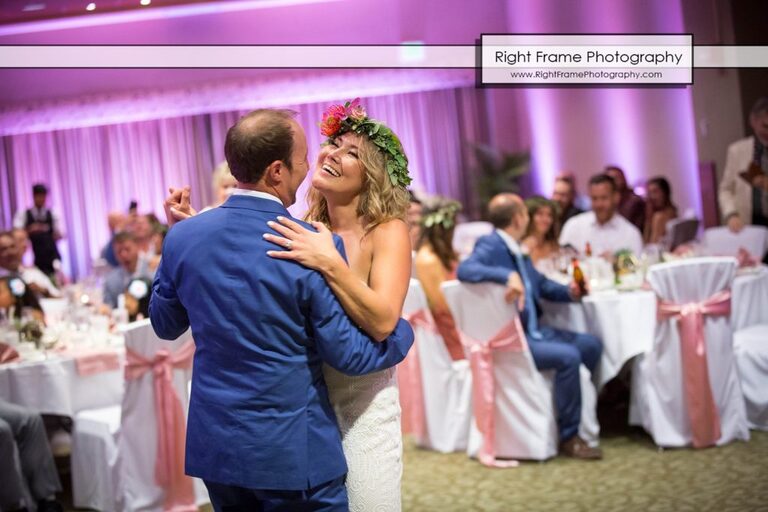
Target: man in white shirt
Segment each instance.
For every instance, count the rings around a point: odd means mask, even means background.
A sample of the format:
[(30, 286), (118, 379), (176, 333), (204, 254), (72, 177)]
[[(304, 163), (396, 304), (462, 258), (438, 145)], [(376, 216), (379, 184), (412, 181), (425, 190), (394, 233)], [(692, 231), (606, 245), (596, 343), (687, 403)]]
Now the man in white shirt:
[(15, 229), (11, 232), (7, 233), (0, 233), (1, 242), (0, 247), (7, 247), (7, 250), (0, 251), (0, 277), (7, 275), (18, 275), (30, 288), (38, 298), (47, 297), (61, 297), (61, 292), (44, 273), (34, 266), (29, 267), (22, 265), (22, 259), (27, 247), (27, 242), (26, 231), (23, 229)]
[(615, 252), (626, 249), (630, 250), (635, 254), (640, 254), (642, 250), (642, 237), (640, 231), (617, 212), (619, 197), (615, 182), (607, 174), (599, 174), (591, 178), (589, 185), (589, 192), (592, 204), (592, 211), (580, 214), (567, 221), (562, 230), (559, 240), (561, 246), (569, 245), (578, 251), (584, 253), (588, 243), (591, 247), (593, 254), (608, 257), (612, 257)]

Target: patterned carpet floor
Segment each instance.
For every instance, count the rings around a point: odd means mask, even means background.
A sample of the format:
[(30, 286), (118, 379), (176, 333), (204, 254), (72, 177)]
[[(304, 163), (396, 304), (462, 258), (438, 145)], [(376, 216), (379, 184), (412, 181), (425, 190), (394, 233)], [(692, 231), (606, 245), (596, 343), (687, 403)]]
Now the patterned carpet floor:
[(416, 448), (412, 442), (406, 442), (403, 483), (403, 508), (404, 512), (500, 511), (554, 511), (558, 512), (597, 511), (692, 512), (768, 511), (768, 432), (753, 432), (750, 442), (735, 442), (723, 447), (700, 450), (677, 449), (660, 451), (641, 430), (627, 429), (623, 433), (601, 438), (605, 459), (597, 462), (584, 462), (558, 457), (543, 463), (525, 461), (520, 467), (508, 469), (489, 469), (461, 454), (441, 454)]
[[(520, 467), (508, 469), (489, 469), (460, 453), (444, 454), (419, 449), (408, 439), (405, 444), (403, 486), (403, 512), (462, 512), (467, 511), (500, 512), (524, 511), (583, 512), (619, 511), (624, 512), (737, 512), (768, 511), (768, 432), (753, 432), (750, 442), (735, 442), (723, 447), (701, 450), (658, 450), (647, 435), (640, 430), (624, 429), (621, 433), (604, 436), (601, 440), (605, 458), (597, 462), (582, 462), (558, 457), (543, 463), (523, 462)], [(65, 497), (66, 509), (71, 510), (71, 496), (67, 487)], [(201, 507), (201, 512), (212, 512), (212, 506)]]

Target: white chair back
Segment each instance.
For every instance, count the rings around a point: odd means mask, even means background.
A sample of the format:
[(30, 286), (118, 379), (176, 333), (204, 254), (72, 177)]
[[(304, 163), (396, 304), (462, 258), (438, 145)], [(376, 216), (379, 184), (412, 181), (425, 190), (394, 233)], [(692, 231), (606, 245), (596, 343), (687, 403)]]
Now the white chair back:
[[(159, 432), (156, 413), (154, 379), (153, 371), (151, 369), (135, 380), (126, 379), (125, 392), (122, 405), (121, 432), (119, 443), (119, 467), (121, 478), (118, 502), (127, 510), (162, 510), (164, 505), (165, 491), (155, 482), (155, 468)], [(124, 330), (126, 348), (151, 361), (159, 351), (164, 349), (173, 354), (180, 350), (186, 343), (192, 342), (191, 332), (187, 331), (175, 341), (164, 341), (157, 337), (148, 319), (127, 325)], [(191, 379), (191, 364), (188, 369), (174, 369), (172, 378), (174, 390), (180, 401), (185, 415), (188, 407), (188, 383)], [(198, 484), (195, 493), (199, 494)]]
[[(522, 352), (494, 352), (493, 357), (495, 383), (495, 444), (497, 457), (543, 460), (553, 456), (557, 453), (556, 443), (557, 433), (551, 390), (551, 386), (537, 370), (530, 352), (526, 350)], [(459, 330), (474, 339), (484, 341), (494, 336), (517, 315), (515, 308), (504, 301), (504, 287), (493, 283), (472, 284), (448, 281), (441, 287)], [(473, 421), (468, 450), (470, 456), (478, 453), (482, 439)]]
[(474, 248), (476, 240), (482, 236), (489, 234), (494, 231), (491, 223), (482, 221), (458, 223), (454, 229), (453, 244), (453, 249), (461, 256), (466, 256), (470, 254)]
[[(677, 318), (659, 320), (656, 330), (654, 348), (636, 363), (633, 378), (633, 416), (639, 420), (659, 446), (688, 446), (692, 441), (692, 432), (684, 389), (683, 359)], [(734, 362), (730, 316), (707, 316), (703, 320), (710, 388), (720, 418), (721, 436), (716, 444), (723, 444), (731, 440), (748, 438), (744, 404)], [(718, 292), (731, 288), (736, 270), (736, 261), (732, 258), (719, 258), (712, 257), (678, 261), (654, 266), (648, 272), (648, 281), (659, 299), (677, 304), (685, 304), (704, 301)]]
[[(471, 419), (471, 387), (472, 383), (468, 360), (453, 361), (443, 339), (435, 329), (414, 325), (415, 344), (403, 364), (412, 364), (414, 351), (418, 356), (418, 362), (422, 385), (423, 403), (427, 429), (427, 439), (417, 440), (420, 445), (442, 452), (466, 451)], [(403, 315), (407, 317), (421, 310), (425, 312), (428, 319), (434, 326), (434, 320), (429, 312), (427, 299), (419, 282), (412, 278), (403, 308)], [(400, 387), (401, 399), (414, 399), (412, 391)], [(399, 367), (398, 375), (402, 375)], [(404, 421), (406, 412), (404, 408)]]
[(706, 253), (713, 256), (737, 256), (740, 249), (744, 248), (756, 259), (761, 260), (768, 249), (768, 227), (750, 225), (745, 227), (738, 233), (733, 233), (726, 227), (718, 227), (705, 230), (703, 239), (703, 243)]

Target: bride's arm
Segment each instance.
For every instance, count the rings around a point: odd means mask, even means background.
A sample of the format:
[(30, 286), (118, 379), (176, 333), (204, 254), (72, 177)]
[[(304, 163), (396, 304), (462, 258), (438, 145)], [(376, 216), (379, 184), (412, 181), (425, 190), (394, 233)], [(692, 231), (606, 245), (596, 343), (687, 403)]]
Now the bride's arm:
[(393, 331), (401, 314), (402, 307), (409, 285), (411, 266), (410, 240), (406, 223), (399, 220), (389, 221), (376, 227), (370, 235), (372, 246), (372, 262), (369, 278), (370, 286), (360, 279), (336, 251), (330, 231), (322, 224), (313, 223), (319, 233), (314, 233), (290, 221), (282, 220), (289, 229), (276, 224), (270, 225), (287, 238), (283, 239), (268, 234), (267, 239), (286, 247), (280, 240), (290, 239), (292, 243), (291, 250), (268, 252), (271, 256), (283, 259), (291, 259), (321, 272), (351, 319), (375, 340), (382, 341)]

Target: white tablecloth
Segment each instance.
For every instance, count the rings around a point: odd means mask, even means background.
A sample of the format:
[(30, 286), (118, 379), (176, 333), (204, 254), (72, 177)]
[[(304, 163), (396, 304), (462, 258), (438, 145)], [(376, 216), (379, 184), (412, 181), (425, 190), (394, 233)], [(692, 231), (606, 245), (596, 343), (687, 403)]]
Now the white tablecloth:
[[(587, 297), (580, 303), (555, 303), (542, 301), (544, 314), (541, 324), (578, 332), (587, 332), (599, 337), (603, 343), (603, 356), (595, 377), (599, 388), (615, 377), (625, 363), (635, 356), (652, 348), (656, 321), (656, 297), (652, 291), (641, 290), (629, 292), (598, 292)], [(737, 276), (734, 282), (732, 300), (732, 322), (734, 331), (758, 323), (768, 323), (768, 267), (763, 266), (757, 271)]]
[[(81, 410), (108, 406), (121, 403), (123, 392), (123, 369), (102, 372), (87, 376), (78, 375), (75, 359), (70, 356), (50, 353), (47, 360), (5, 364), (0, 366), (0, 398), (7, 401), (30, 408), (42, 413), (70, 416)], [(124, 361), (123, 350), (114, 348), (121, 353), (120, 359)]]
[(584, 298), (582, 303), (554, 303), (543, 301), (544, 314), (541, 324), (574, 331), (590, 333), (600, 338), (603, 343), (603, 354), (595, 377), (599, 388), (617, 375), (624, 363), (633, 357), (652, 348), (654, 334), (656, 310), (656, 298), (652, 291), (618, 292), (614, 291), (595, 293)]

